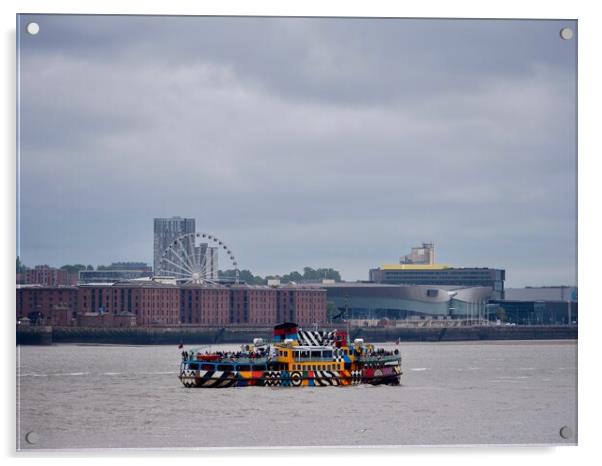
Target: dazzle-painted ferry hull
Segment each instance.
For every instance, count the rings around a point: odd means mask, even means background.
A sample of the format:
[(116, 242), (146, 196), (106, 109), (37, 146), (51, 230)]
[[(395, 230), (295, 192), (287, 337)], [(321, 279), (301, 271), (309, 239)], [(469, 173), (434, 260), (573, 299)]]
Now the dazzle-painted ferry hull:
[(380, 369), (345, 371), (267, 371), (260, 373), (255, 372), (184, 370), (179, 377), (185, 387), (218, 388), (257, 386), (274, 387), (328, 386), (344, 386), (364, 384), (380, 385), (378, 384), (396, 385), (400, 383), (401, 371), (399, 365)]

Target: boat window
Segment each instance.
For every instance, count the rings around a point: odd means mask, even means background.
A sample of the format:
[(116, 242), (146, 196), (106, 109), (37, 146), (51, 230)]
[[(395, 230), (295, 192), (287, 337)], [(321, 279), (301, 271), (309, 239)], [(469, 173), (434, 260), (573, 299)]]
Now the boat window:
[(238, 365), (237, 368), (238, 371), (249, 371), (251, 370), (249, 365)]
[(218, 371), (232, 371), (233, 368), (232, 365), (218, 365), (217, 368)]
[(321, 358), (322, 356), (322, 352), (320, 351), (311, 351), (311, 357), (314, 358)]
[(202, 364), (201, 367), (202, 371), (203, 370), (209, 371), (214, 370), (214, 366), (211, 364)]
[(266, 370), (266, 366), (264, 365), (257, 365), (252, 367), (252, 370), (257, 371), (264, 371)]
[(324, 351), (323, 352), (323, 358), (332, 358), (333, 356), (333, 352), (330, 350), (326, 350)]
[(199, 364), (197, 363), (192, 363), (188, 364), (188, 369), (191, 370), (198, 370), (199, 368)]

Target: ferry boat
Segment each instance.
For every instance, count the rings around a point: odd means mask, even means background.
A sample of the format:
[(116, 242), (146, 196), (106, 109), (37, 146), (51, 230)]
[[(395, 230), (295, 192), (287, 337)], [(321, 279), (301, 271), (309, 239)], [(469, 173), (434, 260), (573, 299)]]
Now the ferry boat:
[(302, 330), (294, 323), (284, 323), (274, 327), (274, 342), (266, 343), (261, 339), (256, 338), (251, 345), (243, 345), (240, 351), (232, 352), (210, 352), (197, 349), (182, 352), (179, 379), (185, 387), (219, 388), (253, 386), (278, 387), (326, 386), (346, 386), (362, 384), (380, 385), (399, 385), (401, 376), (401, 358), (398, 348), (391, 352), (376, 348), (359, 338), (350, 343), (348, 332), (335, 330), (336, 331)]

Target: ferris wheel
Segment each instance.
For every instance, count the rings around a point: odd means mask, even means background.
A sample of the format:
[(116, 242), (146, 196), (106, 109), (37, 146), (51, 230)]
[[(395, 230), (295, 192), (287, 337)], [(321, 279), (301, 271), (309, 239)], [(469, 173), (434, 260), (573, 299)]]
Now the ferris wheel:
[(170, 243), (162, 255), (160, 262), (160, 274), (174, 277), (179, 281), (184, 283), (205, 284), (219, 284), (221, 279), (218, 275), (218, 255), (220, 251), (224, 251), (230, 269), (234, 269), (234, 277), (226, 277), (239, 283), (239, 271), (236, 259), (230, 248), (221, 240), (214, 235), (203, 233), (189, 233), (180, 236)]

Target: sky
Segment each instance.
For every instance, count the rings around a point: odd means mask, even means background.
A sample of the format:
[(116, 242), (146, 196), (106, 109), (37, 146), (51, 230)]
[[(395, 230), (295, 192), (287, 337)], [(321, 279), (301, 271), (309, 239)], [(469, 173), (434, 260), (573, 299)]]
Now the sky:
[[(19, 21), (19, 78), (18, 253), (25, 265), (102, 264), (119, 261), (153, 261), (153, 217), (195, 217), (197, 230), (214, 234), (231, 246), (240, 267), (258, 274), (282, 274), (308, 266), (336, 268), (346, 280), (366, 280), (370, 268), (394, 262), (425, 240), (435, 242), (437, 261), (459, 267), (490, 267), (506, 269), (506, 286), (576, 285), (577, 173), (576, 132), (576, 21), (570, 21), (114, 16), (21, 15)], [(574, 40), (561, 40), (559, 30), (569, 25), (575, 32)], [(38, 22), (41, 30), (34, 37), (23, 32), (30, 21)]]

